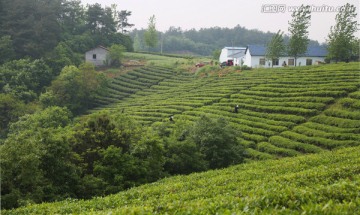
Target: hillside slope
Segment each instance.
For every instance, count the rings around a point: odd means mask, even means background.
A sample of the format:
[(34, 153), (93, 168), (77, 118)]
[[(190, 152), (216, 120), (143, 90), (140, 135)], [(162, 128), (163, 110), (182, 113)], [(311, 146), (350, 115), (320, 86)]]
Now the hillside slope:
[(61, 202), (35, 205), (11, 211), (2, 211), (3, 215), (14, 214), (166, 214), (268, 214), (360, 214), (360, 147), (351, 147), (336, 151), (276, 160), (259, 161), (235, 166), (226, 169), (169, 178), (161, 180), (155, 183), (142, 186), (110, 196), (86, 201), (80, 200), (69, 200)]
[[(291, 68), (263, 69), (257, 69), (249, 71), (217, 72), (199, 75), (184, 72), (180, 73), (172, 68), (151, 66), (136, 70), (120, 76), (114, 79), (109, 94), (98, 99), (100, 104), (111, 104), (100, 108), (124, 112), (146, 125), (167, 121), (169, 116), (174, 115), (175, 122), (181, 120), (194, 121), (204, 114), (214, 117), (224, 117), (241, 133), (238, 138), (240, 143), (244, 145), (249, 159), (269, 159), (279, 157), (294, 156), (306, 153), (315, 153), (340, 147), (355, 146), (360, 144), (360, 78), (358, 62), (348, 64), (337, 64), (318, 66)], [(236, 114), (233, 109), (235, 105), (239, 105), (240, 109)]]

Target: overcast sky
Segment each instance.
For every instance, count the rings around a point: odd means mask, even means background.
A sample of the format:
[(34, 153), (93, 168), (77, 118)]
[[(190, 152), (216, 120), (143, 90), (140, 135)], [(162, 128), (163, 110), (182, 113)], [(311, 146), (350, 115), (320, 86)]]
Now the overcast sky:
[[(104, 6), (109, 6), (116, 3), (118, 10), (127, 10), (133, 12), (129, 19), (129, 23), (136, 25), (133, 27), (139, 29), (147, 27), (150, 16), (155, 15), (156, 19), (156, 28), (160, 31), (165, 31), (171, 26), (180, 27), (184, 30), (214, 27), (227, 27), (232, 28), (238, 25), (251, 29), (274, 32), (281, 30), (288, 34), (288, 23), (291, 19), (291, 10), (303, 4), (312, 6), (312, 10), (311, 25), (309, 29), (309, 35), (310, 39), (316, 40), (321, 43), (325, 41), (330, 29), (335, 23), (336, 10), (341, 6), (347, 3), (354, 4), (357, 8), (357, 18), (359, 21), (359, 0), (261, 0), (223, 0), (225, 1), (217, 0), (155, 0), (81, 0), (84, 5), (98, 3)], [(360, 32), (357, 32), (357, 37), (360, 37)]]

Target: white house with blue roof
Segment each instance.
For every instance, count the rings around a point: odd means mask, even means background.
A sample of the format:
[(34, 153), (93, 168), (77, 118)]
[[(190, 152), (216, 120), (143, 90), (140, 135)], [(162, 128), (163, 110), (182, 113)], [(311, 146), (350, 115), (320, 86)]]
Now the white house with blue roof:
[[(264, 67), (264, 68), (273, 67), (283, 67), (284, 63), (288, 66), (295, 66), (295, 58), (292, 56), (282, 56), (277, 59), (273, 61), (269, 60), (265, 58), (266, 52), (266, 46), (262, 45), (250, 45), (246, 47), (244, 65), (255, 68)], [(327, 54), (327, 50), (322, 47), (308, 46), (306, 53), (303, 56), (299, 56), (296, 60), (296, 66), (316, 65), (317, 63), (324, 62)]]

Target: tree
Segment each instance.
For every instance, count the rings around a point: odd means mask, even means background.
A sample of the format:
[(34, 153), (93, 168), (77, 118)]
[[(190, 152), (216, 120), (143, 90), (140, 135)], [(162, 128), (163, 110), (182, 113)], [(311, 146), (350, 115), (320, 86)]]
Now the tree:
[(141, 51), (142, 49), (142, 45), (141, 41), (142, 42), (140, 38), (138, 33), (136, 33), (134, 38), (133, 47), (134, 51)]
[(148, 28), (144, 34), (144, 39), (145, 43), (148, 47), (152, 47), (153, 48), (157, 46), (158, 40), (158, 34), (156, 28), (156, 20), (155, 15), (154, 15), (150, 17), (148, 25)]
[(128, 32), (127, 28), (130, 28), (134, 26), (134, 24), (130, 24), (128, 21), (128, 17), (131, 16), (132, 12), (130, 11), (125, 10), (121, 10), (118, 14), (119, 24), (118, 22), (118, 27), (121, 31), (121, 33), (126, 33)]
[(217, 49), (218, 50), (214, 50), (212, 54), (212, 56), (214, 60), (219, 60), (219, 58), (221, 54), (221, 50)]
[(295, 65), (296, 67), (296, 62), (298, 57), (305, 53), (307, 50), (307, 46), (309, 41), (308, 36), (308, 28), (310, 25), (311, 15), (310, 6), (305, 6), (301, 5), (301, 7), (297, 10), (292, 13), (292, 21), (288, 23), (290, 25), (288, 29), (290, 33), (290, 38), (288, 46), (288, 53), (289, 55), (294, 57), (295, 59)]
[(0, 56), (0, 64), (2, 64), (9, 61), (14, 59), (16, 55), (15, 56), (15, 51), (13, 47), (12, 41), (10, 36), (2, 36), (4, 37), (0, 37), (0, 51), (1, 49)]
[(0, 93), (0, 138), (2, 138), (6, 136), (8, 129), (8, 125), (10, 122), (14, 122), (18, 120), (19, 117), (30, 111), (28, 107), (21, 101), (13, 96), (9, 94), (6, 94)]
[(274, 60), (277, 59), (285, 53), (286, 48), (283, 41), (283, 32), (282, 32), (279, 30), (272, 38), (270, 42), (269, 44), (268, 42), (266, 53), (266, 59), (268, 59), (272, 61), (272, 67), (274, 64)]
[(109, 55), (108, 57), (110, 60), (110, 65), (115, 66), (117, 67), (121, 65), (121, 59), (123, 58), (123, 54), (126, 50), (125, 46), (114, 44), (110, 47), (109, 51)]
[(70, 123), (71, 114), (66, 108), (51, 107), (33, 114), (21, 117), (19, 121), (11, 125), (8, 137), (3, 145), (0, 145), (1, 182), (2, 186), (1, 192), (2, 208), (11, 208), (25, 205), (29, 203), (39, 203), (43, 201), (49, 201), (60, 200), (69, 197), (75, 197), (76, 188), (79, 180), (77, 169), (71, 162), (72, 158), (71, 148), (65, 138), (68, 132), (65, 127)]
[(85, 110), (91, 106), (94, 99), (99, 91), (103, 90), (103, 89), (107, 83), (103, 75), (99, 74), (95, 71), (94, 65), (90, 63), (84, 63), (79, 66), (79, 69), (75, 66), (65, 66), (58, 77), (52, 81), (51, 85), (48, 89), (47, 95), (42, 96), (42, 101), (45, 101), (45, 103), (51, 104), (55, 103), (56, 105), (69, 108), (73, 113), (78, 114)]
[(36, 99), (44, 87), (49, 85), (53, 76), (52, 70), (45, 64), (44, 60), (38, 60), (22, 59), (8, 62), (0, 66), (0, 92), (9, 93), (15, 96), (25, 102), (30, 102)]
[(359, 49), (359, 41), (355, 39), (354, 33), (357, 31), (356, 6), (348, 4), (344, 5), (336, 16), (336, 24), (330, 28), (330, 32), (328, 36), (328, 58), (333, 59), (337, 62), (338, 61), (344, 61), (348, 62), (356, 53)]
[(217, 168), (221, 168), (229, 166), (229, 165), (241, 163), (243, 160), (243, 149), (236, 139), (236, 132), (225, 119), (221, 118), (216, 119), (212, 119), (204, 115), (197, 121), (196, 121), (190, 135), (191, 135), (191, 140), (195, 142), (200, 151), (204, 156), (208, 164), (211, 169)]
[(62, 0), (55, 0), (51, 1), (45, 0), (29, 0), (25, 1), (19, 0), (8, 1), (2, 1), (3, 13), (1, 16), (0, 36), (6, 35), (10, 35), (13, 41), (13, 45), (18, 58), (29, 56), (34, 58), (38, 58), (43, 56), (54, 48), (60, 39), (61, 29), (57, 19), (59, 16), (58, 11), (61, 5)]

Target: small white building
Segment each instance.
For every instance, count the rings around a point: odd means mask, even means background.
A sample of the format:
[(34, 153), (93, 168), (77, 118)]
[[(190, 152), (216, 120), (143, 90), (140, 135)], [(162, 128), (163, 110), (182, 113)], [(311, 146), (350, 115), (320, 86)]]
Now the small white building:
[(219, 59), (219, 63), (226, 62), (229, 60), (233, 60), (233, 64), (235, 65), (239, 65), (243, 64), (240, 62), (244, 61), (246, 47), (224, 47), (221, 51), (221, 52)]
[(85, 61), (88, 62), (92, 63), (96, 66), (106, 66), (108, 63), (108, 58), (109, 50), (106, 48), (102, 46), (99, 46), (90, 50), (85, 53)]
[[(283, 67), (284, 63), (288, 66), (295, 66), (295, 58), (292, 56), (282, 56), (277, 59), (273, 61), (269, 60), (265, 58), (266, 50), (266, 46), (262, 45), (248, 45), (246, 51), (245, 56), (244, 65), (254, 68), (258, 68), (261, 67), (265, 68), (274, 67)], [(300, 66), (313, 65), (317, 64), (320, 62), (324, 62), (327, 54), (327, 50), (322, 47), (318, 47), (308, 46), (306, 53), (302, 56), (301, 56), (296, 59), (296, 66)]]

